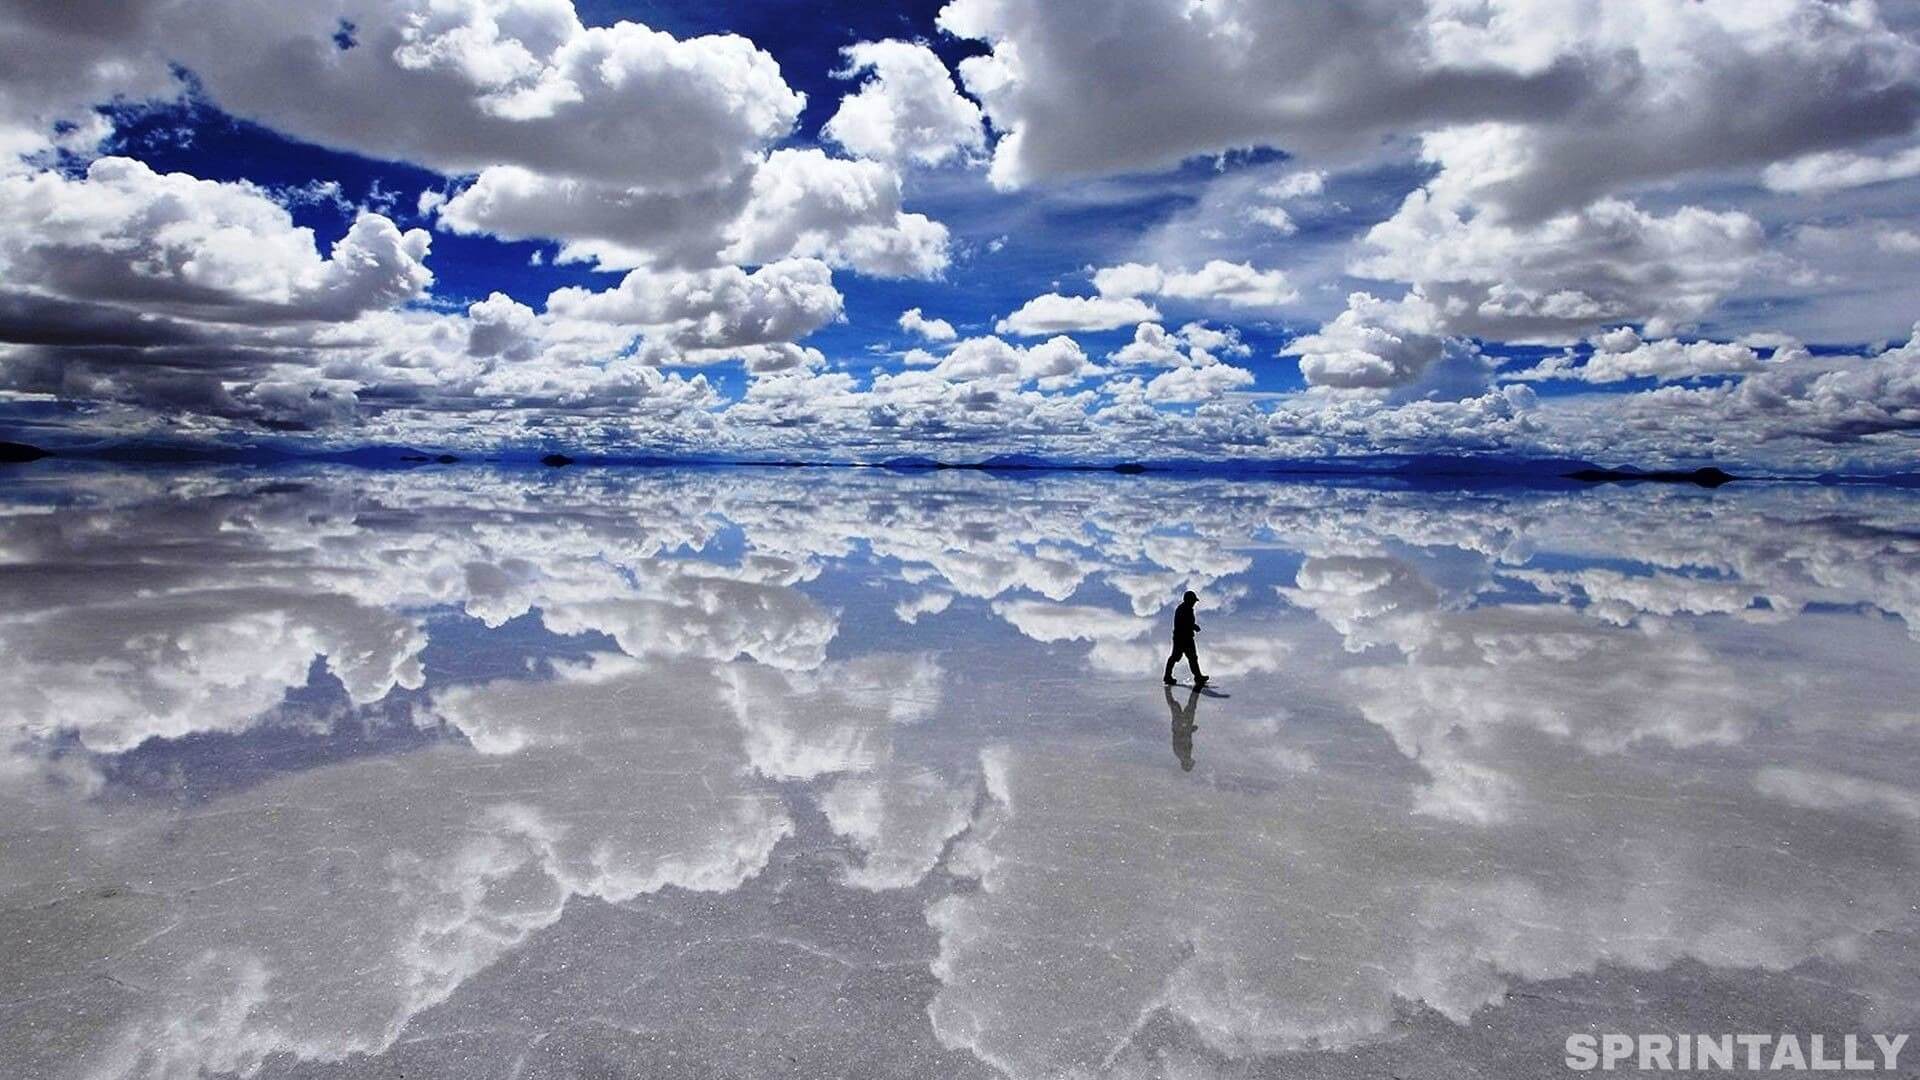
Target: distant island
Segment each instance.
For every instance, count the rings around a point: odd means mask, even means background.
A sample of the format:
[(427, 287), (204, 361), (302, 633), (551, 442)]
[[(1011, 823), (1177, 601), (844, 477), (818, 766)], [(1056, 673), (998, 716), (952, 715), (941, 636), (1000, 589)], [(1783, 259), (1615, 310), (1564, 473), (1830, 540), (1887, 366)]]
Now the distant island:
[(0, 463), (24, 463), (51, 456), (49, 452), (38, 447), (23, 443), (0, 441)]
[(1736, 477), (1714, 467), (1707, 467), (1688, 471), (1666, 470), (1648, 471), (1594, 468), (1583, 469), (1567, 474), (1573, 479), (1595, 483), (1637, 482), (1681, 483), (1713, 488), (1735, 481)]

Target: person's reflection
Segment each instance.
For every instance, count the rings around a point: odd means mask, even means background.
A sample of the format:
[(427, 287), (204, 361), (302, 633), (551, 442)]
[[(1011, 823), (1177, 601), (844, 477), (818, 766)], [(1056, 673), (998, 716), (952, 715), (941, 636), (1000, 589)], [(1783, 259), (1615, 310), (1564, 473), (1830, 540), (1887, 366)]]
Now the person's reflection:
[(1193, 732), (1198, 728), (1194, 718), (1197, 703), (1201, 696), (1198, 686), (1189, 688), (1184, 706), (1176, 702), (1172, 689), (1162, 686), (1171, 717), (1172, 747), (1183, 771), (1190, 771), (1194, 768), (1193, 751)]

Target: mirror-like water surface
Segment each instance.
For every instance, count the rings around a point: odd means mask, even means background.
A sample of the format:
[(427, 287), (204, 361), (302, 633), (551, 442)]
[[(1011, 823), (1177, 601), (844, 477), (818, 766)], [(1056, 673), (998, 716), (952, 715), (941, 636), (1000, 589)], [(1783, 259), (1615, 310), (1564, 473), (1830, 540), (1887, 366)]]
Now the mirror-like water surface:
[[(0, 1053), (18, 1076), (881, 1077), (1556, 1075), (1574, 1031), (1905, 1031), (1920, 1012), (1920, 498), (1892, 491), (1788, 486), (1434, 492), (1136, 477), (722, 470), (364, 472), (326, 469), (141, 472), (62, 467), (10, 473), (0, 511)], [(1173, 604), (1195, 588), (1211, 692), (1160, 685)]]

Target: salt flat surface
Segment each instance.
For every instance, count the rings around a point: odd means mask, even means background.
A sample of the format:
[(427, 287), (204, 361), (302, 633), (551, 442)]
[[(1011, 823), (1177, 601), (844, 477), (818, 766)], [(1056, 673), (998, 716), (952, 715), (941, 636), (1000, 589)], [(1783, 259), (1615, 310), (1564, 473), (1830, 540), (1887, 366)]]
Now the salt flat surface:
[[(37, 466), (8, 474), (0, 509), (0, 1060), (19, 1077), (1325, 1077), (1562, 1075), (1565, 1037), (1580, 1032), (1911, 1032), (1920, 1010), (1920, 498), (1894, 491), (1786, 486), (1433, 491), (1137, 477), (818, 470), (118, 469)], [(1159, 683), (1174, 602), (1195, 588), (1212, 694)]]

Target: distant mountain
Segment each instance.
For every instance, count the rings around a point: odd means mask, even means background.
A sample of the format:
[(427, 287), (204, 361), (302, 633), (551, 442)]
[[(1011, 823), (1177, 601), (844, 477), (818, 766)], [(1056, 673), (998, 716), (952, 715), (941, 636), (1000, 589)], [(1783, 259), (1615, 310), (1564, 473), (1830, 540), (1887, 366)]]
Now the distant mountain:
[(1568, 473), (1572, 479), (1595, 483), (1616, 482), (1648, 482), (1692, 484), (1703, 487), (1716, 488), (1733, 481), (1737, 478), (1715, 467), (1707, 467), (1689, 471), (1669, 470), (1644, 471), (1630, 468), (1607, 469), (1590, 467)]
[(994, 455), (970, 467), (987, 470), (1006, 471), (1039, 470), (1084, 467), (1057, 463), (1041, 457), (1028, 454), (1011, 453)]
[(1569, 476), (1576, 472), (1598, 468), (1594, 463), (1582, 459), (1560, 458), (1538, 458), (1498, 455), (1416, 455), (1401, 459), (1390, 471), (1400, 475), (1429, 476), (1529, 477), (1545, 479)]
[(297, 449), (282, 445), (239, 446), (217, 443), (129, 440), (82, 445), (63, 449), (60, 456), (130, 463), (249, 463), (265, 464), (301, 461), (336, 463), (371, 468), (404, 468), (432, 462), (450, 463), (458, 458), (405, 446), (373, 445), (334, 450), (316, 449)]
[(0, 463), (24, 463), (51, 456), (49, 452), (38, 447), (22, 443), (0, 441)]
[(238, 447), (225, 444), (133, 441), (94, 444), (63, 448), (60, 452), (61, 456), (126, 463), (180, 464), (192, 463), (267, 463), (294, 460), (295, 455), (265, 447)]
[(294, 455), (306, 460), (321, 461), (370, 467), (410, 467), (435, 461), (436, 455), (413, 447), (376, 445), (343, 450)]
[(1920, 487), (1920, 473), (1901, 473), (1873, 475), (1824, 473), (1812, 478), (1813, 482), (1831, 485), (1856, 484), (1898, 487)]
[(562, 467), (574, 464), (576, 459), (560, 453), (548, 453), (539, 459), (541, 464), (551, 467)]

